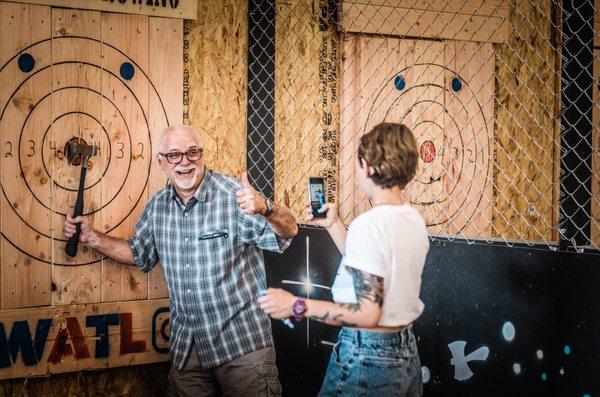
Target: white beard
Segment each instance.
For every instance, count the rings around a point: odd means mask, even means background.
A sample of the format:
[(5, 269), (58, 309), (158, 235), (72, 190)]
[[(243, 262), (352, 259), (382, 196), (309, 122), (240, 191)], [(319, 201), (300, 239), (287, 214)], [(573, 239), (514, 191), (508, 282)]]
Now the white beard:
[(178, 187), (181, 189), (187, 189), (185, 190), (192, 188), (196, 182), (198, 178), (199, 171), (199, 167), (196, 167), (193, 173), (193, 178), (187, 180), (183, 180), (183, 181), (179, 179), (177, 174), (176, 173), (177, 169), (175, 170), (175, 174), (172, 182)]

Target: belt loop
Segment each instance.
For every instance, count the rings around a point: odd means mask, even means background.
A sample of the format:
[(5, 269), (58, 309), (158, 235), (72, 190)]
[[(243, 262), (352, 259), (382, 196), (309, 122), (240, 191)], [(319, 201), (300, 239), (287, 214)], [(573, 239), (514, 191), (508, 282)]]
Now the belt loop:
[(356, 346), (360, 346), (361, 344), (361, 331), (359, 330), (355, 330), (355, 342)]

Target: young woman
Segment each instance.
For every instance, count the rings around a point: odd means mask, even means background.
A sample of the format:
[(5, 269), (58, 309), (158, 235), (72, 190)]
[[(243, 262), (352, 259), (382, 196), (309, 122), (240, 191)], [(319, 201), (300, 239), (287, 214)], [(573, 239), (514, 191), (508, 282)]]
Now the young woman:
[(260, 307), (274, 319), (293, 317), (297, 320), (306, 317), (329, 324), (343, 327), (333, 351), (319, 396), (422, 396), (421, 367), (412, 323), (422, 313), (424, 306), (419, 297), (422, 271), (429, 246), (425, 223), (419, 213), (407, 203), (403, 190), (416, 173), (419, 156), (416, 141), (411, 131), (402, 124), (381, 123), (361, 138), (356, 161), (356, 178), (359, 186), (374, 207), (356, 218), (347, 231), (337, 215), (334, 203), (325, 204), (320, 211), (327, 213), (324, 219), (314, 218), (309, 205), (307, 211), (311, 223), (326, 228), (343, 256), (332, 290), (334, 302), (299, 298), (284, 290), (271, 288), (259, 300)]

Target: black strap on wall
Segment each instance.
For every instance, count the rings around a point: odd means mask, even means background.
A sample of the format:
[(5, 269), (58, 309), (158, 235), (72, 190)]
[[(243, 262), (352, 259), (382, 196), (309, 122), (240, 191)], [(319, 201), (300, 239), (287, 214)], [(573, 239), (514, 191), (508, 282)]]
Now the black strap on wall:
[(591, 162), (592, 148), (593, 74), (594, 5), (592, 0), (563, 0), (562, 47), (561, 146), (560, 197), (560, 216), (559, 227), (561, 234), (561, 249), (573, 242), (577, 245), (588, 245), (590, 238), (592, 166)]
[(274, 193), (274, 146), (275, 136), (274, 132), (275, 92), (275, 0), (249, 0), (248, 7), (249, 22), (248, 39), (248, 96), (247, 119), (247, 167), (249, 179), (253, 186), (259, 190), (266, 196), (272, 198)]

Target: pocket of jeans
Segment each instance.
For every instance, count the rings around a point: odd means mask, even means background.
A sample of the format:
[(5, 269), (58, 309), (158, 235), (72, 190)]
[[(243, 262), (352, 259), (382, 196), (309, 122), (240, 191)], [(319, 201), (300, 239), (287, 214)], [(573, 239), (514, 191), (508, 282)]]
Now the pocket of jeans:
[(332, 357), (331, 362), (337, 365), (341, 365), (340, 358), (340, 348), (341, 342), (338, 340), (333, 347), (332, 352)]

